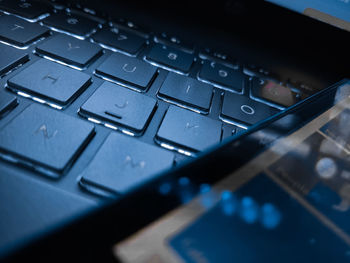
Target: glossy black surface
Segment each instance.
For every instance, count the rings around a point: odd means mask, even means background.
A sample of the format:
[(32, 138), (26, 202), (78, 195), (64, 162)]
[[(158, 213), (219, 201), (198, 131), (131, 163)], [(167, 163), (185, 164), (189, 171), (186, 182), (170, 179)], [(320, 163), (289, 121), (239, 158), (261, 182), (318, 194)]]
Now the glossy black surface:
[(349, 247), (334, 233), (325, 227), (315, 216), (311, 214), (299, 203), (285, 192), (275, 183), (264, 174), (260, 174), (233, 193), (228, 191), (223, 193), (221, 201), (189, 226), (175, 235), (167, 242), (185, 262), (197, 262), (198, 256), (207, 262), (311, 262), (349, 262)]

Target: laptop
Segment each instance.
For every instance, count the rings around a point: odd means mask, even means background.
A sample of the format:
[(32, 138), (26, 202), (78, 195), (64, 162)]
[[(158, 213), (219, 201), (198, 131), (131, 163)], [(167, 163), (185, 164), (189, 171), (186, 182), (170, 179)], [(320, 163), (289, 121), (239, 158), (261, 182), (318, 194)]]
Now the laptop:
[[(195, 163), (226, 140), (243, 134), (252, 127), (264, 122), (349, 75), (345, 65), (348, 31), (348, 3), (344, 1), (328, 4), (315, 1), (304, 6), (301, 2), (273, 3), (250, 1), (218, 1), (214, 3), (154, 2), (103, 1), (98, 4), (93, 1), (4, 1), (0, 3), (0, 71), (1, 75), (0, 112), (0, 152), (1, 196), (0, 253), (2, 257), (12, 254), (45, 234), (83, 215), (123, 198), (127, 193), (149, 181), (188, 163)], [(305, 13), (307, 17), (281, 7), (276, 4)], [(150, 207), (155, 216), (163, 211)], [(219, 179), (221, 174), (213, 174), (212, 180)], [(336, 42), (338, 47), (330, 48)]]

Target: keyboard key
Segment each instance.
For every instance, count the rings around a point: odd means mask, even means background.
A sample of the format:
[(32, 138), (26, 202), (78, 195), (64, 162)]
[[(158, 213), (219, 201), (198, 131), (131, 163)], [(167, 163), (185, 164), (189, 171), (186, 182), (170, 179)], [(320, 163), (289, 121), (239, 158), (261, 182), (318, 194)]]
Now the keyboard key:
[(202, 80), (207, 81), (212, 83), (219, 87), (232, 90), (238, 92), (242, 92), (244, 87), (245, 79), (244, 74), (239, 71), (221, 64), (213, 62), (208, 61), (204, 61), (198, 76)]
[(49, 13), (49, 9), (47, 5), (42, 2), (37, 1), (33, 1), (27, 0), (28, 1), (18, 0), (2, 0), (4, 1), (0, 1), (0, 9), (9, 13), (17, 15), (30, 20), (33, 20), (45, 14)]
[(181, 148), (189, 149), (192, 151), (202, 151), (220, 142), (221, 134), (221, 122), (209, 118), (193, 112), (174, 106), (170, 106), (165, 116), (157, 133), (157, 140), (175, 145)]
[(135, 56), (138, 52), (146, 43), (145, 38), (142, 37), (127, 31), (114, 28), (104, 28), (93, 35), (92, 38), (95, 42), (105, 45), (108, 47), (122, 51)]
[(156, 36), (154, 37), (154, 41), (157, 43), (164, 44), (170, 46), (181, 49), (187, 52), (192, 53), (194, 52), (194, 45), (191, 43), (185, 42), (183, 41), (179, 38), (175, 36), (167, 34), (168, 33), (163, 32), (160, 36)]
[[(218, 59), (222, 61), (231, 61), (229, 62), (235, 61), (235, 58), (234, 58), (223, 52), (220, 52), (207, 47), (205, 48), (201, 48), (199, 52), (199, 57), (205, 60), (216, 60)], [(237, 64), (236, 65), (237, 67)]]
[(159, 96), (169, 99), (173, 100), (176, 102), (187, 105), (191, 107), (197, 108), (202, 111), (207, 112), (209, 111), (212, 96), (213, 92), (213, 88), (211, 85), (203, 83), (195, 79), (191, 78), (181, 75), (175, 73), (169, 72), (168, 76), (163, 83), (159, 91)]
[(8, 87), (17, 91), (21, 91), (42, 99), (51, 101), (62, 106), (66, 105), (71, 102), (84, 91), (87, 86), (91, 83), (91, 78), (89, 75), (79, 71), (74, 70), (64, 66), (44, 59), (40, 59), (25, 69), (15, 76), (8, 80)]
[(158, 63), (164, 66), (184, 73), (188, 73), (193, 63), (194, 59), (194, 55), (185, 52), (175, 48), (159, 44), (155, 44), (146, 56), (146, 60), (153, 62)]
[(51, 15), (42, 21), (45, 25), (55, 29), (61, 30), (78, 36), (83, 39), (94, 31), (98, 27), (98, 23), (85, 17), (74, 14), (68, 13), (59, 12)]
[(24, 47), (39, 39), (50, 31), (46, 28), (37, 24), (28, 22), (24, 20), (14, 16), (9, 15), (0, 16), (0, 40), (20, 47)]
[(90, 164), (82, 174), (82, 183), (92, 185), (114, 193), (123, 194), (133, 188), (153, 178), (161, 172), (172, 167), (174, 158), (173, 154), (165, 150), (152, 145), (149, 145), (121, 134), (111, 133), (103, 144)]
[(242, 123), (246, 125), (252, 125), (273, 115), (279, 112), (278, 110), (244, 96), (228, 92), (226, 92), (224, 96), (222, 108), (221, 117), (225, 119), (231, 119), (235, 122)]
[(142, 25), (136, 24), (132, 21), (124, 19), (125, 18), (112, 18), (112, 19), (110, 22), (111, 26), (115, 27), (119, 29), (121, 28), (125, 29), (141, 36), (145, 38), (149, 38), (149, 34), (150, 30), (149, 28), (146, 28)]
[(279, 106), (286, 107), (290, 106), (300, 101), (300, 96), (298, 93), (294, 92), (288, 87), (281, 85), (276, 82), (272, 80), (266, 80), (261, 82), (259, 79), (255, 79), (252, 81), (251, 96), (256, 99), (263, 102), (269, 102), (275, 104)]
[(1, 92), (0, 95), (0, 117), (3, 117), (7, 112), (15, 107), (18, 103), (17, 98), (11, 94), (5, 93), (6, 92)]
[(23, 52), (23, 51), (17, 49), (6, 45), (0, 44), (0, 76), (4, 75), (6, 73), (17, 66), (24, 63), (29, 60), (29, 58), (28, 54), (24, 53)]
[(94, 134), (94, 127), (89, 123), (67, 115), (61, 112), (37, 104), (33, 104), (28, 107), (16, 117), (0, 131), (0, 147), (1, 157), (7, 160), (16, 159), (22, 164), (26, 166), (48, 175), (57, 177), (60, 173), (64, 173), (80, 153)]
[(86, 67), (89, 64), (95, 59), (102, 54), (102, 48), (95, 44), (86, 41), (82, 41), (72, 37), (63, 34), (59, 34), (51, 38), (47, 41), (37, 47), (36, 46), (36, 51), (41, 55), (50, 57), (68, 64), (82, 68)]
[(109, 78), (119, 83), (128, 85), (129, 86), (137, 88), (139, 90), (146, 90), (151, 84), (156, 76), (157, 68), (144, 62), (141, 60), (118, 53), (114, 53), (103, 62), (96, 70), (96, 74), (105, 77)]
[(105, 81), (97, 90), (84, 104), (80, 109), (80, 113), (84, 116), (89, 116), (95, 118), (130, 129), (134, 132), (139, 133), (143, 131), (156, 107), (156, 100), (142, 94), (132, 91), (120, 86)]

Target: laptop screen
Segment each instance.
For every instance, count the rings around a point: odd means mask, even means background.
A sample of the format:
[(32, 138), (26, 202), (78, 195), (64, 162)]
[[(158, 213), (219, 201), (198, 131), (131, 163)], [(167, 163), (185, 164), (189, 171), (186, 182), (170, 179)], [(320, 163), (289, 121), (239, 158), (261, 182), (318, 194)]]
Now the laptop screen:
[(295, 0), (291, 1), (279, 0), (267, 0), (267, 1), (287, 8), (311, 17), (332, 25), (341, 28), (345, 30), (350, 31), (350, 0)]

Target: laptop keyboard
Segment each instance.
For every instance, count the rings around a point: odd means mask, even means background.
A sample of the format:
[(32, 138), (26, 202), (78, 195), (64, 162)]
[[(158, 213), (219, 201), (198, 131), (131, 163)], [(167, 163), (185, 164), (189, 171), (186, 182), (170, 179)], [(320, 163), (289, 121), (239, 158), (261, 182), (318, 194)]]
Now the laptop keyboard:
[[(79, 172), (78, 184), (91, 192), (121, 194), (165, 169), (177, 164), (180, 160), (193, 157), (229, 136), (233, 135), (299, 101), (307, 96), (299, 91), (279, 84), (267, 71), (241, 64), (223, 54), (182, 41), (166, 33), (160, 34), (146, 31), (129, 21), (121, 20), (108, 21), (82, 13), (55, 9), (38, 1), (0, 1), (0, 8), (3, 12), (0, 16), (0, 75), (6, 82), (0, 93), (0, 157), (4, 160), (51, 177), (58, 178), (70, 173), (71, 168), (78, 159), (84, 158), (84, 150), (101, 131), (107, 135), (94, 154), (90, 154), (86, 167)], [(22, 103), (29, 105), (8, 120), (8, 113)]]

